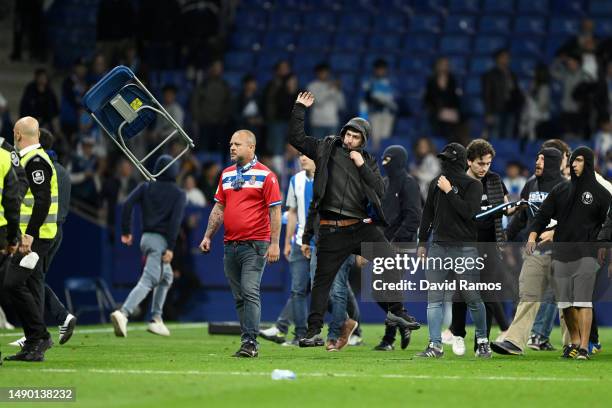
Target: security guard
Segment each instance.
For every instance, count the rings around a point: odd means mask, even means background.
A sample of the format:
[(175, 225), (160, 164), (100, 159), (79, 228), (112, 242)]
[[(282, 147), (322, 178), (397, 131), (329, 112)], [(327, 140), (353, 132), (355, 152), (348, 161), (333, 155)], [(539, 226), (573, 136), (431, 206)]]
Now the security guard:
[[(43, 361), (45, 352), (53, 345), (42, 316), (43, 284), (43, 266), (57, 232), (58, 196), (58, 185), (56, 172), (52, 162), (39, 143), (40, 134), (38, 121), (31, 117), (24, 117), (17, 121), (14, 128), (14, 135), (16, 146), (19, 152), (20, 162), (25, 171), (28, 185), (25, 195), (21, 203), (19, 224), (22, 235), (18, 254), (12, 258), (4, 284), (5, 290), (12, 302), (22, 323), (26, 339), (24, 347), (16, 355), (5, 358), (6, 360), (31, 361)], [(32, 252), (36, 253), (39, 257), (32, 269), (20, 264), (23, 258)]]

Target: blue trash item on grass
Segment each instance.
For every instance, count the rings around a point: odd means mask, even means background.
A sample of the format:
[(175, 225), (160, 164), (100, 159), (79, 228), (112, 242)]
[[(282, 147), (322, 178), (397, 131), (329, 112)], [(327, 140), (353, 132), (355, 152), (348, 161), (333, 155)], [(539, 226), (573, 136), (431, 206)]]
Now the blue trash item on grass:
[(272, 372), (271, 376), (272, 380), (295, 380), (297, 375), (293, 372), (289, 370), (278, 369), (274, 369)]
[[(130, 69), (124, 66), (117, 66), (96, 83), (84, 96), (83, 103), (89, 113), (98, 124), (142, 174), (148, 180), (154, 180), (165, 171), (194, 145), (193, 141), (155, 98)], [(166, 120), (173, 128), (172, 132), (168, 135), (142, 159), (138, 159), (125, 143), (138, 136), (156, 120)], [(176, 137), (185, 144), (185, 148), (164, 168), (154, 175), (145, 166), (146, 160), (150, 158), (169, 141)]]

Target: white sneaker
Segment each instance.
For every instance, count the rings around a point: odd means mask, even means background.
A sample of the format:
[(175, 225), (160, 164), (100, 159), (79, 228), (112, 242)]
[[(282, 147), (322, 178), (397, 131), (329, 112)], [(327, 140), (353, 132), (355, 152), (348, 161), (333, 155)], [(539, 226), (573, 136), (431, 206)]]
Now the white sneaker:
[(350, 336), (348, 344), (350, 346), (359, 346), (363, 344), (363, 338), (354, 334)]
[(17, 340), (8, 344), (11, 346), (13, 346), (23, 348), (25, 344), (26, 338), (25, 336)]
[(454, 337), (452, 333), (449, 329), (446, 329), (446, 330), (442, 332), (442, 342), (443, 344), (452, 345), (454, 340)]
[(452, 350), (454, 354), (458, 356), (462, 356), (464, 355), (466, 350), (465, 345), (464, 338), (459, 336), (454, 336), (453, 339), (452, 346)]
[(496, 342), (502, 342), (504, 341), (507, 334), (507, 331), (502, 331), (497, 337), (495, 341)]
[(161, 320), (152, 320), (148, 325), (147, 331), (154, 334), (162, 336), (170, 336), (170, 332), (169, 330)]
[(69, 313), (64, 322), (59, 328), (59, 343), (60, 345), (64, 344), (69, 341), (73, 334), (76, 324), (76, 320), (77, 320), (75, 316)]
[(127, 327), (128, 319), (122, 312), (118, 310), (110, 314), (110, 318), (114, 328), (115, 335), (118, 337), (127, 337)]
[(281, 333), (276, 326), (273, 326), (267, 329), (261, 330), (260, 329), (260, 334), (264, 336), (275, 337), (281, 334)]

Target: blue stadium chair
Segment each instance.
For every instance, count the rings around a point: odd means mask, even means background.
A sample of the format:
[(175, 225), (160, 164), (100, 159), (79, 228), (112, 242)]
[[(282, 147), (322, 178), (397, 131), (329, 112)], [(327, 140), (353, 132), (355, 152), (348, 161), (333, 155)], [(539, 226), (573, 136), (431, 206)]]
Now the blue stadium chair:
[(448, 6), (449, 11), (451, 14), (460, 13), (472, 13), (476, 14), (480, 13), (480, 0), (450, 0)]
[(292, 50), (295, 46), (295, 35), (291, 32), (284, 32), (268, 31), (265, 36), (263, 43), (266, 50), (276, 49), (285, 50)]
[(372, 71), (373, 63), (378, 59), (384, 59), (388, 64), (390, 70), (393, 70), (397, 65), (397, 59), (396, 55), (387, 53), (382, 53), (370, 52), (366, 53), (362, 59), (362, 71), (366, 72), (368, 73)]
[(432, 55), (437, 54), (438, 50), (437, 41), (438, 43), (438, 36), (431, 34), (409, 34), (404, 37), (403, 44), (404, 44), (402, 48), (404, 52), (412, 54), (412, 53), (421, 54), (427, 54)]
[(297, 43), (297, 48), (300, 52), (303, 51), (319, 50), (320, 51), (327, 50), (331, 47), (332, 43), (332, 35), (328, 32), (315, 31), (311, 33), (309, 32), (302, 32), (302, 35), (298, 38)]
[(441, 29), (441, 23), (440, 18), (436, 15), (418, 15), (418, 17), (412, 19), (410, 26), (410, 31), (417, 33), (431, 33), (435, 34), (440, 33)]
[(360, 67), (360, 57), (353, 52), (351, 53), (335, 53), (331, 55), (330, 60), (330, 64), (333, 71), (338, 72), (355, 72), (359, 71)]
[(494, 60), (490, 57), (477, 57), (471, 59), (470, 64), (470, 73), (480, 75), (486, 72), (491, 69), (494, 65)]
[(359, 9), (370, 12), (378, 10), (377, 0), (339, 0), (344, 10), (350, 10)]
[(554, 7), (551, 7), (553, 14), (573, 16), (586, 16), (586, 9), (583, 0), (554, 0)]
[(269, 17), (268, 30), (287, 31), (295, 31), (301, 28), (301, 17), (300, 13), (292, 11), (273, 11)]
[(444, 36), (440, 41), (440, 45), (439, 49), (440, 53), (445, 55), (454, 54), (459, 54), (463, 55), (471, 53), (471, 40), (469, 36)]
[(281, 60), (291, 61), (291, 53), (284, 51), (261, 51), (257, 56), (257, 62), (255, 66), (257, 71), (271, 71), (274, 65)]
[(381, 14), (377, 16), (374, 20), (372, 28), (374, 32), (379, 33), (399, 33), (407, 31), (409, 25), (407, 19), (405, 19), (403, 15), (396, 13), (391, 14)]
[(482, 86), (481, 76), (471, 76), (467, 78), (467, 79), (463, 88), (464, 94), (468, 96), (478, 96), (481, 94)]
[(278, 9), (287, 10), (292, 10), (305, 11), (311, 9), (311, 1), (307, 0), (276, 0), (275, 5)]
[(309, 12), (304, 15), (303, 24), (303, 28), (308, 32), (313, 33), (319, 31), (332, 31), (336, 30), (336, 16), (333, 12), (325, 11), (320, 11), (316, 9), (310, 12)]
[(241, 5), (247, 8), (260, 9), (267, 9), (271, 7), (271, 3), (270, 0), (241, 0)]
[(518, 5), (518, 11), (520, 15), (546, 15), (550, 12), (549, 8), (549, 4), (548, 0), (519, 0)]
[[(414, 132), (416, 126), (415, 121), (413, 118), (400, 117), (396, 122), (393, 134), (401, 135), (405, 135), (410, 134)], [(403, 140), (399, 141), (393, 140), (393, 144), (401, 144), (406, 146), (407, 142), (405, 137), (398, 136)], [(391, 137), (390, 139), (399, 139), (396, 137)]]
[(224, 61), (225, 68), (229, 70), (242, 70), (248, 67), (253, 66), (255, 59), (253, 53), (249, 52), (239, 51), (231, 51), (225, 54)]
[[(165, 171), (194, 145), (191, 139), (135, 75), (130, 69), (124, 66), (118, 66), (108, 73), (86, 93), (83, 99), (83, 103), (92, 117), (143, 175), (147, 180), (153, 180)], [(139, 135), (156, 120), (160, 120), (160, 118), (166, 121), (175, 129), (168, 135), (142, 159), (138, 159), (126, 143)], [(159, 172), (152, 174), (145, 166), (145, 162), (169, 141), (175, 138), (176, 135), (186, 145), (181, 153)]]
[(304, 53), (296, 53), (294, 56), (292, 66), (297, 71), (305, 71), (312, 72), (315, 66), (320, 63), (327, 61), (327, 57), (325, 53), (320, 53), (306, 52)]
[(486, 13), (509, 14), (514, 13), (514, 0), (484, 0), (483, 8)]
[(518, 34), (539, 35), (546, 34), (546, 21), (544, 18), (536, 17), (521, 16), (516, 19), (515, 24), (514, 32)]
[(224, 70), (223, 77), (227, 82), (235, 93), (239, 92), (242, 87), (242, 80), (245, 74), (243, 71), (234, 71)]
[(568, 40), (568, 37), (564, 35), (548, 35), (545, 41), (545, 51), (546, 57), (550, 59), (550, 58), (554, 57), (559, 48)]
[(373, 34), (369, 39), (369, 49), (372, 51), (396, 51), (399, 49), (400, 43), (401, 38), (397, 35), (391, 34)]
[(363, 34), (349, 33), (344, 33), (340, 32), (336, 34), (334, 42), (334, 48), (339, 51), (343, 52), (348, 51), (358, 52), (366, 48), (366, 38)]
[(577, 34), (579, 30), (579, 19), (575, 18), (563, 17), (555, 17), (551, 19), (550, 24), (549, 32), (554, 35), (560, 34), (564, 34), (568, 36)]
[(421, 11), (426, 11), (440, 13), (445, 12), (447, 7), (447, 0), (412, 0), (411, 5), (414, 10)]
[(433, 58), (426, 56), (405, 55), (400, 58), (398, 67), (400, 71), (406, 71), (412, 73), (418, 73), (424, 75), (432, 71)]
[(255, 10), (253, 9), (239, 8), (236, 13), (236, 17), (235, 21), (240, 22), (241, 29), (258, 30), (263, 30), (266, 28), (267, 24), (268, 13), (260, 9)]
[(527, 77), (533, 77), (534, 71), (536, 64), (536, 60), (527, 58), (521, 58), (513, 57), (511, 63), (511, 68), (518, 76)]
[(476, 32), (475, 17), (471, 16), (461, 15), (449, 15), (446, 19), (445, 23), (444, 28), (445, 33), (454, 34), (472, 34)]
[(358, 89), (359, 84), (357, 84), (357, 77), (355, 74), (349, 73), (342, 73), (338, 75), (337, 76), (341, 84), (342, 89), (347, 90)]
[[(78, 317), (88, 312), (95, 312), (99, 313), (100, 319), (100, 323), (107, 323), (106, 315), (116, 309), (117, 305), (105, 281), (101, 278), (69, 278), (64, 281), (64, 290), (66, 301), (66, 305), (69, 311), (74, 315)], [(91, 294), (95, 292), (96, 303), (95, 305), (90, 302), (84, 304), (79, 302), (77, 305), (72, 296), (74, 292), (87, 296), (79, 296), (84, 298), (91, 299)]]
[(383, 10), (390, 11), (394, 13), (403, 13), (410, 14), (412, 11), (412, 9), (409, 2), (405, 0), (379, 0), (378, 6), (379, 10)]
[(463, 104), (465, 110), (469, 115), (479, 117), (484, 115), (484, 106), (482, 100), (480, 96), (472, 96), (464, 98), (465, 102)]
[(609, 18), (598, 18), (594, 19), (595, 23), (595, 33), (597, 36), (606, 37), (612, 37), (612, 18), (607, 17)]
[(510, 50), (513, 57), (518, 56), (525, 56), (535, 58), (543, 58), (542, 43), (541, 39), (536, 37), (525, 36), (513, 39)]
[(400, 82), (399, 80), (397, 84), (399, 90), (401, 94), (422, 95), (424, 91), (426, 84), (426, 80), (425, 76), (413, 75), (403, 75)]
[(589, 7), (589, 15), (592, 17), (601, 17), (605, 16), (612, 17), (612, 3), (608, 0), (591, 0)]
[(343, 32), (362, 31), (369, 31), (371, 24), (371, 19), (370, 14), (363, 12), (349, 12), (345, 13), (341, 13), (338, 26)]
[(481, 17), (479, 25), (479, 34), (482, 33), (497, 34), (508, 35), (510, 31), (510, 20), (508, 17), (498, 16), (491, 16), (487, 15)]
[(475, 43), (473, 49), (475, 54), (482, 55), (486, 55), (490, 56), (494, 52), (499, 49), (503, 48), (507, 45), (507, 41), (505, 37), (495, 36), (476, 36)]
[(467, 72), (467, 58), (463, 56), (458, 56), (454, 55), (448, 57), (449, 62), (451, 71), (458, 76), (464, 76)]

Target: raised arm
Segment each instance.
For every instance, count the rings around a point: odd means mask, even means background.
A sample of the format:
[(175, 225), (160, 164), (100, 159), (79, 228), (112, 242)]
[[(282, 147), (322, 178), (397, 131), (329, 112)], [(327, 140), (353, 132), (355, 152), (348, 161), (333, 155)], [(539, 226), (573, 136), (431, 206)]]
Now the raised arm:
[(309, 92), (302, 92), (304, 93), (299, 93), (292, 111), (289, 123), (288, 135), (289, 143), (299, 151), (312, 159), (316, 161), (316, 154), (318, 146), (323, 141), (306, 135), (304, 128), (306, 109), (310, 107), (314, 102), (314, 96)]

